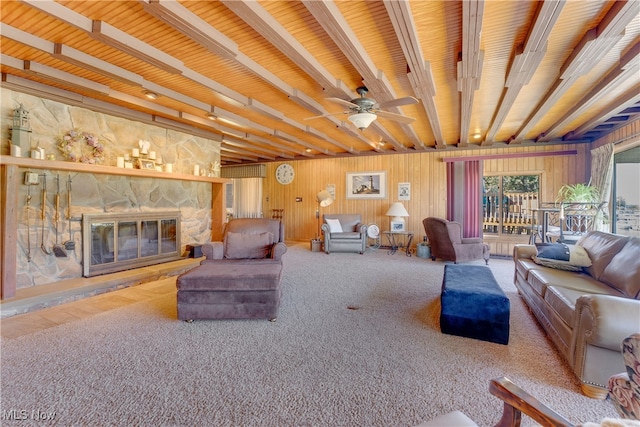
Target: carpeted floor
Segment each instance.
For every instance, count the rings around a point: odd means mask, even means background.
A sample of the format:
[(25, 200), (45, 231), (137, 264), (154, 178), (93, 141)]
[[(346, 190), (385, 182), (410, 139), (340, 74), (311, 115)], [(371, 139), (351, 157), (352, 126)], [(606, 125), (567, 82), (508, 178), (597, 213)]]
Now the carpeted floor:
[[(6, 418), (25, 416), (17, 425), (212, 426), (411, 426), (452, 410), (460, 409), (481, 425), (492, 425), (499, 419), (503, 403), (488, 393), (489, 379), (504, 375), (574, 422), (598, 421), (616, 415), (610, 402), (593, 400), (580, 395), (578, 382), (525, 307), (512, 284), (513, 264), (510, 260), (492, 259), (489, 266), (511, 301), (510, 342), (508, 346), (441, 334), (439, 328), (439, 295), (444, 263), (377, 250), (361, 255), (312, 253), (306, 244), (291, 245), (284, 261), (283, 296), (278, 321), (197, 321), (191, 324), (176, 320), (175, 296), (160, 297), (14, 339), (1, 340), (1, 394), (2, 425), (11, 425)], [(46, 413), (55, 413), (54, 423), (35, 419)], [(529, 418), (523, 425), (534, 424)]]

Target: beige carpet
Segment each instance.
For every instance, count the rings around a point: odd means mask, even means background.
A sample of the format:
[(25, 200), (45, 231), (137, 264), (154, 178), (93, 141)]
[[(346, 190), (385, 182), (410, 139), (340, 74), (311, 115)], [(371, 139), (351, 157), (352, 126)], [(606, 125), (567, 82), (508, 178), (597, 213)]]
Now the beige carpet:
[[(439, 293), (444, 263), (398, 254), (388, 256), (385, 250), (371, 251), (364, 255), (311, 253), (306, 243), (291, 246), (285, 258), (282, 302), (278, 321), (199, 321), (189, 324), (176, 320), (175, 297), (161, 297), (11, 340), (1, 340), (1, 397), (2, 425), (13, 425), (5, 420), (13, 414), (27, 418), (15, 425), (212, 426), (410, 426), (452, 410), (461, 409), (481, 425), (492, 425), (499, 419), (502, 403), (487, 392), (490, 378), (506, 376), (576, 423), (616, 416), (610, 402), (589, 399), (579, 394), (578, 383), (523, 304), (512, 283), (513, 262), (493, 258), (489, 266), (511, 301), (511, 338), (508, 346), (441, 334), (439, 330)], [(55, 412), (54, 423), (33, 419), (39, 413)]]

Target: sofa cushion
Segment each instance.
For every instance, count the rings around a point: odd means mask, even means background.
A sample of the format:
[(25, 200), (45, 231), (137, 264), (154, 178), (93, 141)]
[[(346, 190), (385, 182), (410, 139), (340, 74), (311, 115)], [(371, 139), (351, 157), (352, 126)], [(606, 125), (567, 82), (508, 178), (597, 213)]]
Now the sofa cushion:
[(538, 269), (529, 270), (528, 282), (533, 289), (544, 298), (547, 286), (562, 286), (562, 287), (592, 294), (614, 294), (621, 297), (621, 293), (607, 285), (597, 281), (587, 274), (541, 267)]
[(260, 262), (230, 263), (219, 260), (198, 266), (178, 276), (176, 283), (178, 291), (227, 291), (234, 292), (268, 290), (274, 290), (280, 287), (283, 264), (277, 262), (265, 263)]
[(618, 254), (613, 257), (611, 261), (605, 268), (600, 278), (601, 281), (620, 291), (626, 296), (630, 298), (640, 299), (640, 238), (633, 237), (629, 239), (627, 243)]
[(255, 259), (266, 258), (269, 254), (274, 237), (272, 232), (266, 232), (255, 234), (251, 234), (227, 232), (225, 238), (225, 258), (230, 259)]
[(583, 267), (589, 267), (592, 263), (585, 249), (578, 245), (568, 245), (561, 243), (541, 243), (536, 245), (537, 249), (537, 255), (533, 257), (534, 262), (540, 265), (563, 270), (574, 271), (581, 271)]
[(521, 258), (523, 259), (518, 259), (515, 265), (516, 270), (525, 280), (528, 279), (529, 271), (536, 268), (543, 268), (537, 264), (531, 259), (525, 258)]
[(627, 244), (628, 237), (611, 234), (598, 231), (591, 231), (582, 237), (576, 244), (584, 247), (592, 261), (592, 265), (585, 270), (598, 281), (606, 267), (617, 253)]
[(577, 299), (581, 296), (585, 294), (584, 292), (558, 286), (548, 286), (544, 300), (568, 326), (572, 327), (573, 325), (575, 306)]

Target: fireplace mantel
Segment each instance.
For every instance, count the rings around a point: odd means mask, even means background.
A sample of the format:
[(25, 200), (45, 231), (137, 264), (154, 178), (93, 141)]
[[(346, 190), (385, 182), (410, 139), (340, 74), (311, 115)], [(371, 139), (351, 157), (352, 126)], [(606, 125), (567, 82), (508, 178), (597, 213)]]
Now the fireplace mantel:
[(13, 165), (24, 168), (70, 171), (99, 174), (169, 179), (188, 181), (196, 181), (218, 183), (222, 184), (231, 182), (229, 179), (185, 174), (160, 172), (153, 170), (120, 168), (112, 166), (78, 163), (66, 161), (34, 159), (30, 158), (7, 156), (0, 156), (0, 165)]
[(149, 178), (188, 181), (197, 181), (211, 184), (211, 240), (219, 240), (222, 236), (222, 230), (226, 219), (225, 200), (225, 184), (230, 182), (230, 179), (161, 172), (153, 170), (128, 169), (111, 166), (83, 164), (65, 161), (24, 158), (4, 155), (0, 157), (0, 260), (2, 267), (0, 273), (0, 299), (6, 299), (15, 296), (17, 268), (16, 248), (18, 240), (19, 208), (18, 191), (15, 190), (23, 185), (24, 171), (30, 169), (79, 172), (100, 175), (125, 176), (135, 178)]

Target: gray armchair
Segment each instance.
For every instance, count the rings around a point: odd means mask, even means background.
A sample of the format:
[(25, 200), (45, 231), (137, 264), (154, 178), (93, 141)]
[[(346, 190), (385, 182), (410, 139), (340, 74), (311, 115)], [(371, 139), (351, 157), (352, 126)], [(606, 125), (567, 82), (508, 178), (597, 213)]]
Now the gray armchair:
[[(367, 237), (367, 225), (361, 223), (361, 216), (358, 214), (328, 214), (323, 216), (322, 232), (324, 237), (324, 250), (326, 254), (333, 252), (357, 252), (362, 254), (366, 251)], [(327, 220), (338, 220), (340, 231), (332, 230)]]
[(486, 264), (488, 264), (490, 253), (489, 245), (483, 242), (481, 238), (462, 238), (462, 225), (458, 222), (443, 219), (434, 217), (430, 217), (423, 220), (425, 231), (428, 238), (431, 249), (431, 256), (432, 260), (439, 258), (457, 263), (479, 259), (484, 259)]

